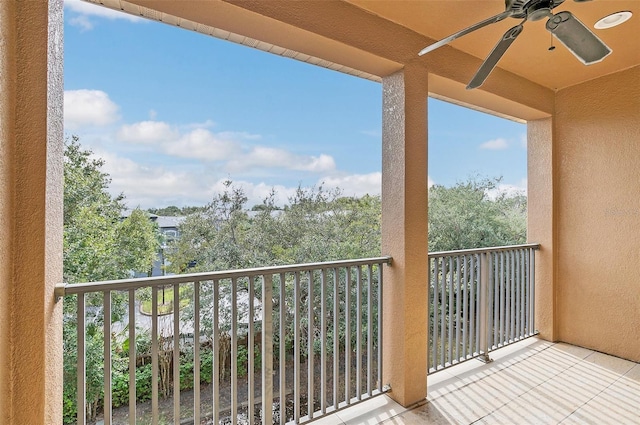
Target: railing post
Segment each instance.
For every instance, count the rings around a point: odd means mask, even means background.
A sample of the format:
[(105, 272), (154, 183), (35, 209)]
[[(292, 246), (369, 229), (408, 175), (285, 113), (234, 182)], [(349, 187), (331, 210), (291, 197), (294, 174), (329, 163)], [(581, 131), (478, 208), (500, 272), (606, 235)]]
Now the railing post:
[[(272, 290), (275, 278), (273, 274), (269, 280), (267, 275), (262, 275), (262, 304), (263, 308), (262, 327), (262, 363), (261, 367), (262, 371), (262, 424), (272, 424), (273, 394), (273, 305)], [(284, 295), (280, 293), (281, 301), (279, 302), (284, 303)], [(285, 385), (281, 381), (280, 386)], [(283, 399), (279, 401), (283, 404)], [(280, 344), (284, 343), (281, 340)]]
[(489, 325), (490, 319), (488, 312), (490, 299), (489, 298), (489, 258), (490, 254), (487, 252), (480, 253), (480, 277), (479, 303), (480, 327), (479, 331), (480, 347), (480, 356), (477, 358), (484, 363), (488, 363), (492, 361), (488, 354)]

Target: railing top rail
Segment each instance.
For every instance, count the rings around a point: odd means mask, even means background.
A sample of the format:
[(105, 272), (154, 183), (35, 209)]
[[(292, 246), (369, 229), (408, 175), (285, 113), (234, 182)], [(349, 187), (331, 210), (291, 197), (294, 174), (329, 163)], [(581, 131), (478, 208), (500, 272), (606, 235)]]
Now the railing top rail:
[(127, 279), (71, 284), (60, 284), (56, 291), (58, 296), (106, 291), (118, 291), (157, 286), (224, 279), (263, 275), (272, 275), (281, 273), (300, 272), (321, 269), (380, 264), (391, 264), (392, 256), (383, 256), (370, 258), (299, 264), (232, 270), (195, 273), (166, 276)]
[(511, 245), (507, 246), (491, 247), (449, 251), (431, 252), (427, 255), (430, 259), (432, 258), (446, 256), (453, 256), (469, 254), (477, 254), (493, 252), (497, 252), (508, 251), (516, 249), (532, 249), (537, 250), (541, 247), (539, 243), (526, 243), (528, 244)]

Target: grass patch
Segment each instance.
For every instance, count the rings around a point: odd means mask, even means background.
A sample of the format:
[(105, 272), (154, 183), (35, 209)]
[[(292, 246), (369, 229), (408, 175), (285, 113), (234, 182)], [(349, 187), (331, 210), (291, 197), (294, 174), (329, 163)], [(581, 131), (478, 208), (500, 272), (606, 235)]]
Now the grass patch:
[[(162, 289), (158, 289), (158, 314), (161, 315), (168, 314), (173, 312), (173, 306), (174, 288), (172, 286), (164, 289), (164, 298), (165, 302), (163, 304)], [(187, 306), (191, 300), (191, 292), (187, 286), (179, 286), (179, 304), (181, 309)], [(141, 312), (148, 315), (152, 315), (152, 301), (150, 297), (148, 299), (142, 300), (141, 307)]]

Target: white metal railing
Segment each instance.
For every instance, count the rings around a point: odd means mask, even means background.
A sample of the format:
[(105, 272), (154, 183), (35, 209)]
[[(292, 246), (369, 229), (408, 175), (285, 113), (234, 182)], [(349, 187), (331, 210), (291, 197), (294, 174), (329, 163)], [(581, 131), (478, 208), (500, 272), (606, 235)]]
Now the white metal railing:
[[(186, 418), (198, 424), (206, 417), (212, 423), (260, 423), (264, 424), (308, 421), (386, 391), (382, 381), (382, 304), (383, 264), (391, 264), (390, 256), (365, 259), (111, 281), (60, 285), (56, 294), (75, 306), (74, 319), (77, 325), (77, 423), (87, 423), (87, 324), (101, 323), (104, 370), (102, 382), (104, 425), (114, 424), (112, 405), (114, 355), (128, 358), (128, 422), (134, 424), (137, 418), (136, 369), (140, 360), (136, 348), (136, 338), (143, 332), (150, 332), (151, 382), (151, 417), (143, 419), (155, 424), (170, 417), (176, 425)], [(181, 403), (180, 360), (186, 351), (193, 359), (193, 405), (186, 409)], [(204, 411), (201, 402), (201, 349), (211, 346), (211, 411)], [(159, 387), (161, 376), (160, 357), (166, 360), (165, 374), (171, 374), (173, 407), (165, 413)], [(159, 291), (167, 287), (173, 289), (168, 316), (159, 313)], [(115, 334), (118, 328), (128, 337), (128, 354), (116, 349)], [(151, 312), (141, 317), (140, 297), (150, 298)], [(243, 382), (238, 375), (241, 367), (246, 370), (246, 398), (238, 386)], [(112, 314), (119, 306), (123, 312), (117, 320)], [(246, 353), (245, 364), (241, 365), (240, 348)], [(229, 346), (226, 358), (221, 345)]]
[(429, 253), (429, 310), (430, 314), (428, 328), (429, 335), (428, 364), (429, 374), (471, 358), (478, 358), (486, 362), (491, 361), (488, 354), (492, 350), (535, 334), (534, 309), (535, 271), (535, 251), (540, 248), (537, 243), (510, 246)]

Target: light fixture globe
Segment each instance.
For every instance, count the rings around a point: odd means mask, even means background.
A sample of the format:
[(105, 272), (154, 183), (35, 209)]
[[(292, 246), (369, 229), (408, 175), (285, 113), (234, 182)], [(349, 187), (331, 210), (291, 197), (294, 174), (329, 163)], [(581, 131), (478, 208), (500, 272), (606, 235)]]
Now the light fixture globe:
[(594, 24), (594, 28), (599, 29), (606, 29), (614, 27), (623, 23), (630, 19), (632, 16), (632, 11), (621, 11), (609, 15), (602, 18)]

